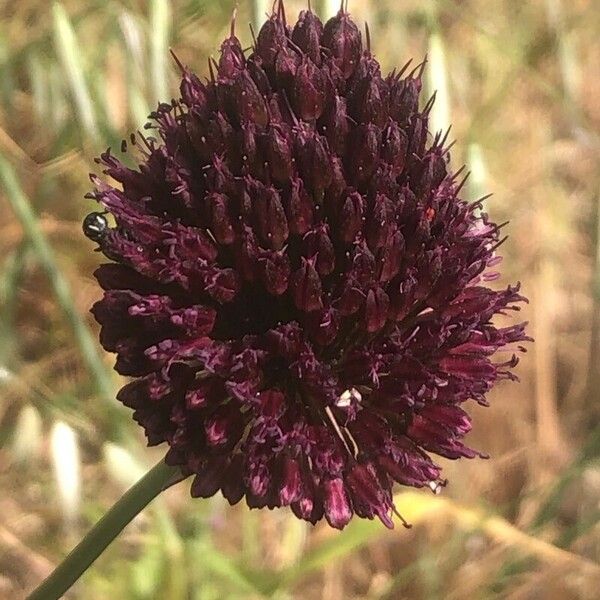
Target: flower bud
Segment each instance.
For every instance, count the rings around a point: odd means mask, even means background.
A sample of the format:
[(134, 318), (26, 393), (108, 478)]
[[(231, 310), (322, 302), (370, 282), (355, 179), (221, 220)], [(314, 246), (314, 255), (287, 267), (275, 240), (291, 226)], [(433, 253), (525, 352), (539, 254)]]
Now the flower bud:
[(298, 69), (295, 76), (293, 97), (295, 101), (294, 105), (297, 116), (306, 121), (314, 121), (320, 117), (323, 111), (325, 103), (325, 78), (320, 70), (309, 58), (305, 57)]
[(281, 251), (263, 251), (258, 261), (258, 269), (262, 280), (267, 291), (273, 295), (278, 296), (284, 293), (287, 289), (291, 271), (289, 260), (286, 254)]
[(396, 175), (402, 174), (407, 157), (408, 139), (406, 135), (396, 122), (390, 120), (383, 132), (382, 136), (381, 155), (382, 159), (391, 165)]
[(365, 323), (367, 332), (372, 333), (380, 330), (385, 325), (388, 316), (389, 302), (389, 297), (381, 287), (369, 290), (365, 305)]
[(372, 77), (368, 74), (357, 84), (351, 97), (350, 107), (352, 116), (356, 122), (363, 123), (372, 123), (380, 127), (384, 125), (388, 117), (388, 91), (386, 82), (378, 75)]
[(231, 244), (235, 240), (235, 235), (229, 212), (229, 199), (224, 194), (216, 193), (212, 193), (207, 199), (211, 214), (212, 228), (213, 235), (218, 242), (225, 245)]
[(411, 176), (411, 181), (417, 194), (423, 198), (427, 198), (433, 190), (437, 188), (447, 175), (446, 162), (439, 148), (435, 148), (427, 153), (420, 164), (416, 165), (415, 171)]
[(404, 239), (400, 231), (396, 230), (389, 236), (387, 241), (379, 250), (377, 257), (377, 263), (379, 266), (379, 272), (378, 277), (380, 282), (384, 283), (393, 279), (399, 273), (402, 257), (402, 253), (404, 249)]
[(288, 137), (277, 127), (271, 127), (267, 133), (263, 136), (264, 146), (264, 151), (268, 169), (272, 179), (278, 183), (283, 184), (289, 181), (293, 175), (292, 150), (291, 143)]
[(253, 122), (260, 128), (264, 128), (268, 122), (268, 113), (264, 98), (247, 70), (244, 70), (240, 72), (235, 81), (233, 92), (239, 114), (243, 122)]
[(339, 326), (340, 320), (339, 315), (339, 311), (333, 308), (326, 308), (322, 310), (310, 313), (307, 320), (307, 324), (315, 341), (322, 346), (326, 346), (333, 343), (339, 331)]
[(313, 201), (311, 197), (304, 188), (304, 184), (300, 178), (293, 178), (290, 189), (284, 198), (285, 208), (291, 233), (302, 235), (312, 226), (313, 220)]
[(352, 138), (352, 145), (353, 151), (348, 158), (350, 175), (356, 183), (360, 184), (369, 178), (373, 173), (376, 167), (379, 156), (379, 149), (381, 133), (377, 126), (370, 124), (364, 124), (357, 127), (354, 131)]
[(322, 308), (322, 295), (321, 281), (314, 265), (316, 259), (308, 259), (302, 258), (302, 266), (292, 276), (290, 288), (295, 305), (298, 309), (304, 312), (311, 312)]
[(232, 80), (243, 70), (245, 63), (245, 58), (239, 41), (235, 36), (231, 36), (224, 41), (221, 46), (221, 54), (218, 69), (219, 78)]
[(184, 73), (180, 86), (180, 91), (182, 98), (182, 100), (189, 109), (193, 108), (200, 113), (204, 113), (208, 108), (208, 96), (206, 87), (194, 73), (188, 72), (187, 69)]
[(221, 456), (206, 458), (197, 468), (196, 475), (192, 483), (191, 490), (191, 495), (195, 498), (199, 497), (206, 498), (213, 496), (217, 492), (221, 485), (225, 472), (224, 467), (226, 464), (226, 459)]
[(270, 68), (274, 66), (276, 56), (280, 48), (287, 44), (285, 26), (283, 22), (277, 15), (273, 15), (264, 23), (259, 32), (257, 39), (255, 51), (256, 55), (260, 57), (265, 67)]
[(364, 199), (360, 193), (354, 191), (347, 195), (341, 210), (339, 218), (339, 226), (340, 238), (343, 242), (350, 243), (355, 239), (362, 226), (362, 222), (365, 208), (365, 203)]
[(346, 101), (336, 94), (323, 120), (323, 132), (328, 141), (330, 148), (339, 155), (343, 155), (345, 151), (347, 139), (350, 128), (346, 107)]
[(316, 256), (316, 269), (320, 276), (325, 276), (331, 273), (335, 267), (335, 251), (329, 235), (329, 228), (325, 223), (307, 232), (303, 239), (304, 255), (308, 257)]
[(409, 145), (407, 154), (410, 156), (422, 157), (425, 151), (425, 147), (427, 136), (427, 116), (422, 114), (417, 114), (412, 116), (409, 131)]
[(389, 102), (390, 116), (396, 121), (401, 124), (407, 123), (410, 116), (417, 111), (419, 95), (422, 87), (422, 83), (420, 78), (411, 78), (401, 79), (396, 77), (391, 81), (390, 88), (390, 98)]
[(311, 10), (300, 12), (298, 20), (292, 32), (292, 40), (312, 61), (315, 65), (320, 66), (321, 62), (320, 52), (321, 50), (321, 37), (323, 33), (323, 25), (319, 18)]
[(250, 76), (256, 85), (260, 92), (264, 97), (268, 96), (270, 89), (270, 85), (267, 74), (263, 68), (262, 62), (259, 57), (254, 54), (247, 59), (246, 63), (246, 67)]
[(258, 233), (262, 240), (267, 246), (276, 250), (280, 250), (283, 246), (288, 237), (289, 233), (287, 221), (280, 197), (276, 190), (272, 187), (268, 187), (259, 182), (253, 182), (251, 189), (253, 197), (253, 211), (257, 226)]
[(331, 182), (331, 177), (330, 154), (327, 149), (326, 142), (322, 137), (315, 132), (308, 129), (298, 128), (296, 139), (296, 156), (298, 160), (300, 170), (304, 180), (311, 191), (315, 193), (323, 192)]
[(382, 194), (378, 194), (376, 198), (368, 220), (367, 229), (367, 239), (371, 250), (374, 251), (382, 247), (387, 242), (392, 230), (396, 228), (395, 209), (391, 200)]
[(321, 41), (321, 45), (330, 50), (343, 74), (345, 79), (348, 79), (353, 73), (359, 60), (362, 50), (361, 34), (358, 28), (345, 12), (341, 11), (325, 24), (323, 34)]
[(282, 89), (284, 89), (290, 93), (293, 91), (296, 74), (301, 63), (301, 59), (296, 52), (286, 44), (279, 51), (276, 58), (275, 69), (277, 80)]

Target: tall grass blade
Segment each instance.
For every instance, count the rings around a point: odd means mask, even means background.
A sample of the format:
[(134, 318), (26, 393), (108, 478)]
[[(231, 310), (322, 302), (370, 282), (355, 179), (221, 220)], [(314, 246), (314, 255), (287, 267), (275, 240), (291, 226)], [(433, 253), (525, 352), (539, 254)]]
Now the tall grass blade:
[(487, 169), (481, 146), (475, 142), (469, 144), (467, 151), (467, 163), (470, 174), (467, 184), (468, 184), (469, 200), (475, 201), (485, 196), (489, 191), (487, 188), (488, 176)]
[(94, 107), (88, 88), (85, 77), (81, 50), (68, 16), (62, 4), (56, 1), (52, 8), (54, 35), (54, 45), (72, 93), (76, 109), (82, 128), (92, 140), (97, 141), (99, 136)]
[(60, 66), (53, 62), (48, 67), (50, 118), (51, 126), (56, 133), (61, 129), (67, 118), (67, 114), (69, 113), (63, 77)]
[(47, 118), (50, 112), (49, 107), (49, 90), (48, 73), (43, 67), (39, 56), (36, 52), (31, 52), (27, 62), (30, 86), (32, 95), (33, 104), (36, 116), (41, 121)]
[(58, 266), (53, 251), (39, 226), (37, 218), (27, 197), (24, 193), (13, 168), (4, 157), (0, 154), (0, 181), (5, 191), (7, 199), (23, 229), (36, 258), (48, 277), (55, 296), (72, 329), (83, 359), (93, 377), (98, 393), (111, 403), (112, 410), (117, 410), (117, 404), (113, 404), (114, 394), (114, 388), (110, 377), (103, 363), (93, 339), (75, 306), (70, 288)]
[(131, 119), (136, 128), (144, 123), (149, 113), (149, 106), (145, 94), (146, 89), (145, 72), (145, 51), (143, 31), (136, 16), (125, 10), (119, 14), (119, 24), (122, 33), (126, 51), (125, 63), (126, 69), (128, 105)]
[[(409, 491), (397, 494), (394, 499), (398, 511), (413, 526), (437, 516), (451, 520), (463, 530), (479, 530), (498, 543), (532, 556), (548, 563), (600, 574), (600, 567), (583, 557), (573, 554), (517, 529), (502, 517), (486, 514), (481, 510), (460, 505), (452, 500), (444, 497), (427, 495), (422, 493)], [(334, 535), (304, 555), (300, 562), (282, 575), (282, 585), (289, 586), (311, 572), (322, 569), (332, 561), (341, 559), (380, 536), (386, 535), (379, 523), (354, 519), (341, 535)]]
[(252, 0), (252, 21), (254, 30), (257, 35), (260, 28), (266, 19), (268, 14), (270, 14), (272, 3), (270, 0)]
[(150, 0), (150, 28), (149, 32), (150, 48), (151, 71), (150, 75), (151, 79), (151, 92), (152, 96), (151, 101), (154, 105), (161, 101), (166, 101), (170, 97), (169, 93), (168, 76), (169, 54), (168, 50), (171, 28), (171, 13), (170, 2), (167, 0)]
[(436, 98), (430, 114), (430, 125), (432, 133), (443, 132), (448, 130), (451, 124), (450, 102), (447, 73), (445, 47), (441, 33), (435, 16), (432, 16), (432, 29), (429, 36), (428, 53), (428, 69), (426, 70), (429, 95), (435, 92)]
[(320, 0), (317, 4), (316, 8), (317, 12), (323, 20), (327, 20), (332, 17), (336, 15), (340, 9), (341, 5), (341, 0)]
[(576, 40), (574, 31), (568, 32), (565, 23), (563, 4), (561, 0), (546, 0), (546, 10), (549, 23), (555, 32), (557, 43), (557, 55), (566, 108), (575, 125), (579, 124), (582, 115), (580, 109), (579, 100), (582, 78), (582, 74), (576, 50)]
[(0, 341), (0, 364), (11, 363), (17, 347), (17, 341), (14, 329), (14, 322), (17, 306), (19, 285), (29, 253), (29, 248), (27, 242), (22, 242), (16, 249), (9, 254), (4, 261), (0, 275)]

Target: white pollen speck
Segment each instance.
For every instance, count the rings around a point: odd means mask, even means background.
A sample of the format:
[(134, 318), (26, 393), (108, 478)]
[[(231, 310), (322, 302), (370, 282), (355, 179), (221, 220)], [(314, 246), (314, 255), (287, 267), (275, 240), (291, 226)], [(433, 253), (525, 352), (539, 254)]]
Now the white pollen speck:
[(439, 481), (433, 481), (433, 480), (428, 483), (428, 485), (431, 490), (435, 495), (439, 495), (441, 493), (442, 487), (443, 487)]
[(353, 401), (360, 403), (362, 399), (362, 395), (357, 389), (353, 387), (344, 391), (339, 397), (336, 403), (337, 407), (347, 407), (351, 405)]

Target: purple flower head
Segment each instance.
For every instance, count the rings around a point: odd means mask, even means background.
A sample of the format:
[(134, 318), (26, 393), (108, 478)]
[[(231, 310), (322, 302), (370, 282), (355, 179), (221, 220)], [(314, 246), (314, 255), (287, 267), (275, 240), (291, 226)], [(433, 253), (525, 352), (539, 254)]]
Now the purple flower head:
[(485, 405), (487, 393), (499, 379), (512, 379), (516, 358), (496, 358), (497, 353), (527, 339), (523, 324), (501, 327), (493, 324), (494, 316), (516, 310), (523, 300), (518, 285), (496, 290), (487, 286), (496, 276), (500, 230), (476, 204), (461, 199), (459, 177), (449, 171), (445, 139), (428, 131), (429, 104), (420, 111), (421, 69), (383, 75), (349, 15), (343, 10), (324, 26), (310, 10), (302, 12), (295, 27), (286, 23), (281, 4), (259, 33), (252, 51), (244, 52), (232, 30), (210, 79), (204, 82), (184, 67), (179, 100), (160, 105), (152, 115), (156, 137), (131, 137), (142, 159), (138, 169), (129, 169), (108, 151), (98, 160), (115, 185), (93, 176), (94, 197), (115, 224), (96, 212), (85, 228), (109, 260), (95, 272), (105, 296), (91, 310), (101, 326), (101, 344), (117, 354), (116, 371), (132, 379), (117, 396), (144, 429), (150, 445), (168, 443), (168, 462), (193, 475), (192, 496), (208, 497), (219, 491), (233, 504), (244, 498), (251, 508), (290, 506), (296, 515), (313, 523), (324, 517), (333, 527), (343, 528), (354, 514), (392, 526), (394, 483), (437, 490), (445, 483), (430, 453), (453, 459), (481, 455), (462, 443), (472, 424), (462, 405), (469, 399)]

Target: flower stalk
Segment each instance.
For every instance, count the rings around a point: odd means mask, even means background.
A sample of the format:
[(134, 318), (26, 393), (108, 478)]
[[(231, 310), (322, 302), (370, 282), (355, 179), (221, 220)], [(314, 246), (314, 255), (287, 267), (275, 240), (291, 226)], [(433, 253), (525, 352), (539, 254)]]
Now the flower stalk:
[(162, 460), (123, 495), (39, 587), (28, 596), (28, 600), (58, 600), (74, 584), (133, 518), (138, 514), (157, 496), (163, 491), (183, 479), (179, 469), (168, 465)]

